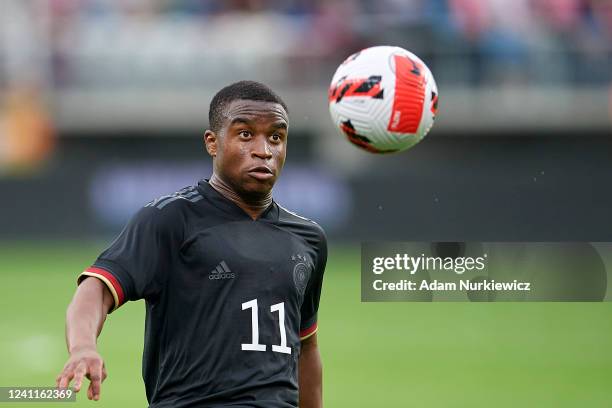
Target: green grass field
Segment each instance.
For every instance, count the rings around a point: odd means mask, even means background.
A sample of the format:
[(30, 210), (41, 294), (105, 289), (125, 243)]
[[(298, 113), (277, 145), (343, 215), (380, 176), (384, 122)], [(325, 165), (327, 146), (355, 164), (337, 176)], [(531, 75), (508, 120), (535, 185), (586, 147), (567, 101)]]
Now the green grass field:
[[(612, 303), (360, 303), (359, 251), (356, 246), (331, 247), (319, 319), (319, 337), (324, 366), (324, 393), (326, 407), (608, 407), (612, 405)], [(2, 242), (0, 246), (1, 299), (0, 322), (0, 386), (47, 386), (53, 384), (67, 357), (64, 342), (64, 313), (75, 287), (75, 276), (93, 260), (105, 244), (99, 243), (44, 242), (19, 244)], [(72, 407), (87, 406), (126, 407), (147, 406), (140, 371), (144, 324), (144, 303), (129, 303), (109, 317), (99, 343), (99, 349), (106, 361), (109, 377), (103, 386), (101, 402), (89, 402), (83, 392)], [(0, 408), (11, 404), (0, 402)], [(46, 406), (37, 402), (33, 407)]]

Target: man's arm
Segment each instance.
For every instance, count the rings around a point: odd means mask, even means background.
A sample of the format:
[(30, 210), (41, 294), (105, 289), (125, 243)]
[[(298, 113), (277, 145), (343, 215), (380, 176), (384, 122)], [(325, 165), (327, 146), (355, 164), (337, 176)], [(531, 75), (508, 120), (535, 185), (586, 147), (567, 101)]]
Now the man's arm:
[(86, 278), (78, 287), (71, 303), (68, 307), (66, 317), (66, 338), (67, 346), (70, 356), (61, 373), (56, 380), (56, 385), (61, 388), (67, 388), (70, 384), (71, 380), (74, 379), (74, 388), (77, 393), (80, 389), (84, 377), (90, 378), (90, 383), (87, 394), (89, 399), (99, 400), (101, 384), (107, 376), (103, 360), (97, 351), (96, 340), (101, 331), (108, 312), (114, 305), (114, 298), (104, 283), (96, 278)]
[(317, 342), (317, 335), (316, 333), (301, 342), (301, 351), (299, 359), (299, 404), (300, 408), (318, 408), (322, 407), (322, 365)]

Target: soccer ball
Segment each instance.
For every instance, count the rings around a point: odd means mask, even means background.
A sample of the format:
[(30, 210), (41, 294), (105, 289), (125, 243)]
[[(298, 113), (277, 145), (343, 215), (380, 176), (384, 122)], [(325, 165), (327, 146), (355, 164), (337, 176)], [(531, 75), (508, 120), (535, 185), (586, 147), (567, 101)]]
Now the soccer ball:
[(351, 143), (369, 152), (376, 153), (389, 153), (405, 150), (415, 145), (428, 133), (432, 126), (438, 109), (438, 90), (432, 74), (424, 62), (412, 53), (399, 47), (385, 46), (378, 46), (365, 49), (351, 55), (338, 67), (331, 82), (328, 95), (330, 112), (333, 122)]

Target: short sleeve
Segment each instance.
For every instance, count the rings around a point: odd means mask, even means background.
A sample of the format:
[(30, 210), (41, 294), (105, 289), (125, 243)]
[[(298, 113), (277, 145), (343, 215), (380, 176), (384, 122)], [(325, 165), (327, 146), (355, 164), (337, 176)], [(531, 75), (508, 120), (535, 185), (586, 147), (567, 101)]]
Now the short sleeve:
[(323, 231), (319, 226), (320, 231), (317, 246), (317, 258), (305, 292), (301, 310), (300, 335), (300, 340), (304, 340), (313, 335), (318, 330), (317, 317), (322, 287), (324, 273), (327, 260), (327, 241)]
[(153, 299), (159, 295), (164, 284), (166, 272), (172, 257), (172, 250), (173, 235), (176, 235), (176, 222), (172, 223), (168, 221), (169, 214), (154, 207), (144, 207), (131, 219), (120, 234), (112, 243), (109, 248), (102, 252), (94, 264), (79, 275), (78, 280), (79, 284), (88, 277), (95, 277), (104, 282), (114, 297), (114, 306), (112, 312), (128, 300)]

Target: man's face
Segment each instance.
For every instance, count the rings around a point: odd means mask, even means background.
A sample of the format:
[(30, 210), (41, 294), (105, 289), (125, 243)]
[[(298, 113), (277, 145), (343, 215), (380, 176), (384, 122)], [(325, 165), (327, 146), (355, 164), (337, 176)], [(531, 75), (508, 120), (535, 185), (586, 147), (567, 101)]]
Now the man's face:
[(208, 130), (205, 135), (206, 146), (209, 153), (213, 156), (215, 173), (224, 181), (230, 184), (235, 191), (242, 195), (263, 195), (270, 192), (284, 164), (285, 159), (288, 129), (288, 117), (286, 111), (279, 103), (245, 100), (234, 100), (226, 107), (225, 121), (217, 134)]

